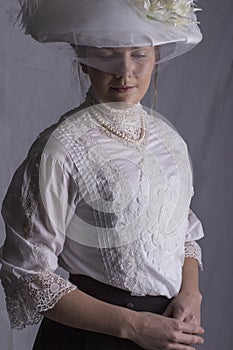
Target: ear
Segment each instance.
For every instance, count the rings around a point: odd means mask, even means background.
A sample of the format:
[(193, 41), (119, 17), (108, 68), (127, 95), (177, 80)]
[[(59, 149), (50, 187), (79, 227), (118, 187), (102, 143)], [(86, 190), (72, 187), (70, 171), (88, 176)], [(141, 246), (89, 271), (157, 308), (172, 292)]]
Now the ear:
[(85, 74), (89, 74), (87, 65), (81, 63), (82, 70)]

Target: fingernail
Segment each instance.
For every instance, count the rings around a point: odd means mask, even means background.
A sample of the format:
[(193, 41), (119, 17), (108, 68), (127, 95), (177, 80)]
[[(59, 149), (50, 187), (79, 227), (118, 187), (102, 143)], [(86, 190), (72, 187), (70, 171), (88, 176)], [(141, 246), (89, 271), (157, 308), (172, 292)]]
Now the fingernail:
[(201, 333), (204, 333), (205, 331), (201, 326), (200, 331), (201, 329)]

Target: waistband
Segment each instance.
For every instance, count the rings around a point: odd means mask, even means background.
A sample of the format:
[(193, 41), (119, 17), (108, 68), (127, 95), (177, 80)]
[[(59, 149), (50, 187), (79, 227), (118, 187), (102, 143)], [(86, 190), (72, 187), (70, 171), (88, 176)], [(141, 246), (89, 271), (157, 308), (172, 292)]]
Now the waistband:
[(119, 288), (103, 283), (92, 278), (88, 276), (79, 274), (77, 275), (70, 274), (69, 281), (78, 287), (78, 289), (102, 301), (112, 304), (132, 309), (136, 311), (144, 311), (162, 314), (171, 301), (172, 300), (164, 296), (153, 296), (149, 295), (143, 296), (132, 296), (129, 291), (123, 290)]

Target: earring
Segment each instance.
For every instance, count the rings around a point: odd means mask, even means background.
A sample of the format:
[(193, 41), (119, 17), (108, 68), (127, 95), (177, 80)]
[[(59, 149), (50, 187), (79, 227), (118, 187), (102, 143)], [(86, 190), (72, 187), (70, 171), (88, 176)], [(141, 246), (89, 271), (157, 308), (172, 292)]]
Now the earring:
[(119, 75), (115, 75), (115, 76), (118, 80), (121, 76)]

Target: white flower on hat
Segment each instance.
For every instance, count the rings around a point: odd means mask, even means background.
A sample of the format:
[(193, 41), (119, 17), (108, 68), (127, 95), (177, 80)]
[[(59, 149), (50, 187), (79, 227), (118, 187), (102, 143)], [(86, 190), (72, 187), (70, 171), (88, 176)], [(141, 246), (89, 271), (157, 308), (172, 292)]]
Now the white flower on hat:
[(202, 9), (196, 7), (195, 0), (131, 0), (131, 4), (136, 7), (139, 13), (145, 17), (149, 20), (153, 20), (177, 26), (186, 26), (193, 23), (197, 23), (194, 14), (197, 10), (198, 11)]

